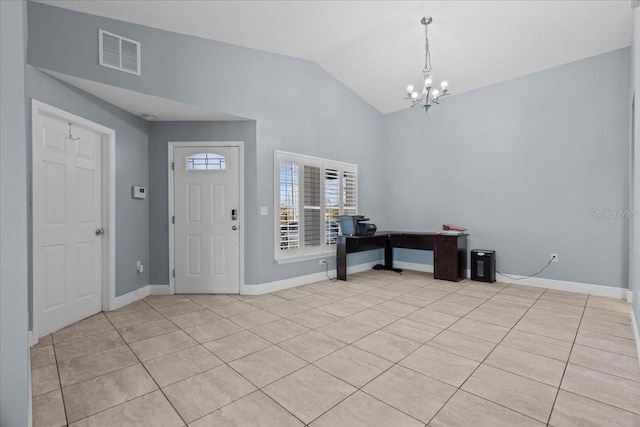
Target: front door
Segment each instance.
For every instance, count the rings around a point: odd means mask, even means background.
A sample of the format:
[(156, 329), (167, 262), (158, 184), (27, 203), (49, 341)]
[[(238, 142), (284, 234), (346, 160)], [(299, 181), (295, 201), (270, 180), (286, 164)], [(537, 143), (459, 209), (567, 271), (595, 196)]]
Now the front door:
[(39, 113), (34, 117), (33, 166), (33, 270), (34, 296), (38, 333), (41, 336), (64, 327), (102, 310), (102, 200), (101, 145), (101, 134), (70, 124), (66, 121)]
[(175, 293), (239, 293), (240, 261), (239, 222), (240, 183), (238, 147), (201, 147), (174, 147), (173, 155), (174, 163), (174, 255)]

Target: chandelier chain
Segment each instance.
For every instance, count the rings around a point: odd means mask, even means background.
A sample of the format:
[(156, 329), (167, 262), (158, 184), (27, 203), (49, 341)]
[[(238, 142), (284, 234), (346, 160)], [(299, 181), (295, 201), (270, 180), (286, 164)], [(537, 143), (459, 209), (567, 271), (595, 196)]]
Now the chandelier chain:
[(428, 25), (425, 25), (425, 62), (423, 74), (424, 72), (425, 76), (431, 72), (431, 63), (430, 50), (428, 34)]

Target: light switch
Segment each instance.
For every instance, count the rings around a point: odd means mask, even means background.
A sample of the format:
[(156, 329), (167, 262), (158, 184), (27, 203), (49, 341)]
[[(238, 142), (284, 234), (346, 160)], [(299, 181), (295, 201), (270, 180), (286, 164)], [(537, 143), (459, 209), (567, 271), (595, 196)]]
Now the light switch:
[(260, 215), (263, 216), (267, 216), (268, 214), (268, 207), (266, 206), (261, 206), (260, 209)]

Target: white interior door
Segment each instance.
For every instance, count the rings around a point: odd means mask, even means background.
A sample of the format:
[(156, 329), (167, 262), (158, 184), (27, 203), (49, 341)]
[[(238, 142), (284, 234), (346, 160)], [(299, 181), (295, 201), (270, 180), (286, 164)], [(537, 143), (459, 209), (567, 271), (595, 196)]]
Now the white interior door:
[(70, 123), (38, 113), (35, 119), (35, 129), (33, 147), (33, 262), (34, 306), (36, 313), (38, 335), (42, 336), (96, 313), (102, 310), (102, 234), (96, 234), (102, 227), (102, 197), (101, 134), (76, 126), (70, 127)]
[(239, 151), (238, 147), (174, 147), (173, 155), (174, 163), (174, 253), (175, 293), (239, 293), (240, 266), (239, 215), (240, 190)]

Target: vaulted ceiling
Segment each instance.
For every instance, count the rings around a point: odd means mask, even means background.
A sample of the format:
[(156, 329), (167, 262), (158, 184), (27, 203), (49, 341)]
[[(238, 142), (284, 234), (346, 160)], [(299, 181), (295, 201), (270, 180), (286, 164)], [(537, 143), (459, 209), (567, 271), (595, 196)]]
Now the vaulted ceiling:
[[(633, 12), (629, 0), (583, 1), (266, 1), (154, 1), (48, 0), (43, 3), (176, 32), (314, 61), (380, 111), (386, 113), (406, 108), (405, 87), (410, 83), (419, 86), (424, 58), (424, 28), (419, 21), (425, 15), (434, 17), (429, 32), (435, 81), (447, 80), (452, 93), (457, 94), (631, 45)], [(606, 75), (594, 83), (593, 91), (606, 87)], [(314, 96), (310, 86), (308, 96)]]

